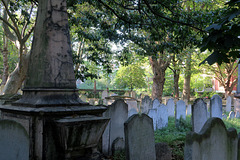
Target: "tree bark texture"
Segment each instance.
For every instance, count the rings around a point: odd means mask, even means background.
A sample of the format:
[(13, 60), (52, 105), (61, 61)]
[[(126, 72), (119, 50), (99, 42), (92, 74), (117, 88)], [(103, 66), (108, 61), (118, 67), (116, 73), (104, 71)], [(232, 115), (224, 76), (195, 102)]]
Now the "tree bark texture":
[(7, 47), (4, 47), (3, 51), (2, 49), (3, 61), (3, 72), (1, 85), (5, 85), (7, 81), (8, 77), (8, 72), (9, 68), (8, 61), (8, 51)]
[(190, 89), (191, 73), (191, 54), (190, 52), (187, 56), (186, 62), (185, 75), (184, 79), (183, 94), (183, 99), (185, 102), (186, 103), (190, 101)]
[(163, 89), (164, 89), (165, 77), (165, 72), (170, 63), (168, 60), (163, 60), (161, 57), (157, 59), (158, 58), (153, 57), (149, 57), (150, 64), (152, 68), (153, 74), (153, 78), (152, 95), (152, 99), (156, 99), (155, 98), (159, 99), (159, 101), (162, 101)]

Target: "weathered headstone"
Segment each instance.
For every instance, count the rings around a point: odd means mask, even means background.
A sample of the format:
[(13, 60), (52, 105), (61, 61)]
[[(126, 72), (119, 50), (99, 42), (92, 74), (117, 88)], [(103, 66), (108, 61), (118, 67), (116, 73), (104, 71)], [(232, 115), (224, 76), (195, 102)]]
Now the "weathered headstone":
[(112, 152), (113, 156), (117, 151), (124, 151), (125, 149), (125, 142), (123, 138), (118, 138), (114, 140), (112, 146)]
[(100, 97), (104, 100), (107, 96), (108, 98), (108, 91), (106, 90), (105, 89), (102, 93), (102, 97)]
[(160, 103), (158, 99), (157, 98), (153, 100), (153, 107), (152, 108), (154, 109), (160, 106)]
[(173, 117), (175, 116), (175, 107), (174, 98), (173, 100), (172, 98), (168, 100), (167, 103), (168, 112), (168, 116)]
[(30, 145), (29, 136), (27, 132), (24, 127), (20, 124), (14, 121), (6, 120), (0, 120), (0, 144), (1, 142), (0, 149), (0, 159), (3, 160), (28, 160), (29, 158), (29, 149)]
[(210, 101), (210, 115), (211, 117), (215, 117), (222, 118), (222, 100), (220, 96), (218, 95), (213, 95), (213, 96)]
[(179, 100), (178, 102), (177, 100), (176, 107), (175, 118), (178, 120), (182, 117), (185, 121), (186, 117), (186, 105), (184, 101), (183, 100)]
[(102, 139), (102, 149), (103, 153), (107, 155), (111, 155), (113, 141), (117, 138), (123, 138), (124, 140), (124, 123), (128, 118), (128, 107), (126, 103), (122, 99), (118, 99), (110, 106), (108, 108), (106, 112), (104, 112), (104, 116), (109, 117), (110, 117), (110, 121), (108, 125), (103, 134)]
[(160, 104), (159, 108), (158, 106), (157, 109), (157, 129), (161, 129), (168, 126), (168, 115), (167, 106), (163, 104)]
[(240, 99), (238, 98), (234, 98), (234, 112), (239, 111), (240, 113)]
[(235, 115), (235, 118), (240, 118), (240, 114), (238, 110)]
[(148, 113), (148, 110), (152, 108), (152, 100), (149, 96), (145, 96), (142, 100), (141, 105), (141, 112), (144, 113)]
[(126, 102), (128, 106), (128, 110), (131, 110), (132, 108), (136, 109), (137, 112), (139, 112), (139, 110), (137, 104), (137, 100), (135, 99), (125, 99), (125, 104)]
[(192, 108), (191, 104), (188, 104), (187, 107), (187, 112), (186, 110), (187, 113), (185, 114), (190, 115), (192, 114)]
[(155, 131), (157, 128), (157, 109), (149, 109), (148, 114), (149, 117), (152, 118), (153, 122), (153, 127)]
[(233, 128), (228, 129), (230, 130), (226, 130), (226, 128), (222, 120), (219, 118), (214, 117), (209, 119), (208, 120), (205, 124), (201, 130), (199, 134), (194, 132), (191, 132), (186, 135), (186, 139), (184, 153), (184, 160), (237, 160), (238, 146), (238, 139), (236, 130)]
[(128, 117), (130, 117), (135, 114), (138, 114), (137, 110), (134, 108), (130, 108), (132, 109), (128, 110)]
[(230, 96), (228, 96), (226, 100), (226, 112), (230, 112), (231, 111), (232, 101), (232, 97)]
[(148, 116), (145, 114), (141, 114), (143, 115), (134, 115), (127, 120), (124, 125), (125, 139), (125, 149), (126, 159), (129, 160), (156, 160), (155, 143), (154, 137), (154, 133), (152, 119)]
[(235, 118), (235, 112), (233, 111), (232, 110), (229, 114), (228, 119), (232, 119)]
[(193, 131), (198, 133), (201, 130), (208, 118), (207, 117), (207, 108), (206, 103), (202, 100), (204, 99), (196, 99), (194, 102), (194, 103), (192, 107), (192, 125)]

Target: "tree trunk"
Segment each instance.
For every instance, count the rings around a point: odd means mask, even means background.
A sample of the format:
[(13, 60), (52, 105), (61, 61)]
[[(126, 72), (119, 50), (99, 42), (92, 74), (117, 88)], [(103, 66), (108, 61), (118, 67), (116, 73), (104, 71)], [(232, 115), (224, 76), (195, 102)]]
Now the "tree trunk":
[(8, 68), (9, 70), (8, 61), (8, 51), (7, 47), (4, 47), (3, 52), (2, 50), (3, 60), (3, 73), (1, 85), (5, 85), (7, 81), (8, 77)]
[(179, 99), (179, 84), (180, 70), (175, 70), (174, 73), (174, 97), (177, 99)]
[(166, 61), (161, 58), (157, 59), (152, 57), (149, 57), (150, 64), (152, 68), (153, 74), (153, 78), (152, 95), (152, 99), (156, 99), (155, 98), (159, 99), (160, 103), (162, 101), (163, 89), (164, 89), (165, 77), (165, 72), (167, 68), (169, 65), (169, 61)]
[(186, 104), (190, 101), (190, 89), (191, 73), (191, 54), (190, 52), (187, 56), (186, 62), (185, 75), (184, 79), (183, 94), (183, 100), (184, 100)]
[(7, 82), (3, 90), (2, 94), (16, 94), (21, 87), (23, 82), (25, 79), (27, 74), (28, 66), (29, 56), (31, 54), (24, 54), (22, 58), (22, 62), (21, 63), (19, 62), (15, 69), (10, 75), (8, 78)]

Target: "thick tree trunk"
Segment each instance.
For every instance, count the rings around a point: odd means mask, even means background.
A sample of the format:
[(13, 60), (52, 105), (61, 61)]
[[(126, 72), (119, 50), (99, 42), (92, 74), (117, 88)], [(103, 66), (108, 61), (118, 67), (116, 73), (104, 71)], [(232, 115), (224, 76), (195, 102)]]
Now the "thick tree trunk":
[(183, 100), (186, 102), (184, 103), (188, 103), (190, 100), (190, 89), (191, 73), (191, 54), (188, 54), (187, 57), (186, 62), (185, 75), (184, 79), (183, 94)]
[(2, 81), (1, 85), (5, 85), (7, 81), (8, 75), (8, 68), (9, 70), (8, 61), (8, 51), (6, 47), (5, 47), (2, 52), (3, 58), (3, 72)]
[(153, 74), (153, 78), (152, 95), (152, 99), (158, 98), (160, 102), (161, 100), (162, 102), (163, 88), (164, 90), (165, 76), (165, 72), (167, 68), (169, 65), (169, 61), (166, 61), (160, 58), (158, 59), (151, 57), (149, 57), (150, 64), (152, 68)]
[[(16, 94), (21, 87), (23, 82), (25, 79), (27, 74), (29, 57), (29, 54), (24, 54), (22, 58), (22, 62), (19, 62), (19, 63), (16, 67), (14, 71), (12, 72), (8, 78), (7, 82), (3, 90), (2, 94)], [(22, 65), (19, 65), (20, 64)]]

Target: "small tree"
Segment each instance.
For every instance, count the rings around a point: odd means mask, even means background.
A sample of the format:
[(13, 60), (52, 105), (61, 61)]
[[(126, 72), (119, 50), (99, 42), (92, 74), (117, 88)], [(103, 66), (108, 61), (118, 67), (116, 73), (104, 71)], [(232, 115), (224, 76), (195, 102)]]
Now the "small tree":
[(128, 88), (132, 90), (134, 89), (146, 87), (146, 83), (144, 77), (145, 79), (145, 70), (141, 68), (138, 64), (131, 64), (131, 65), (119, 67), (121, 68), (117, 71), (115, 79), (115, 85), (120, 88)]

